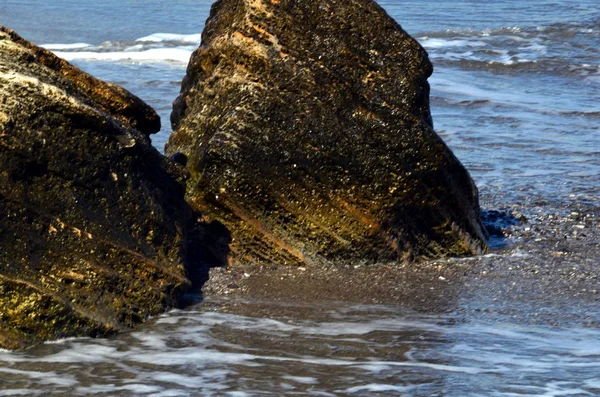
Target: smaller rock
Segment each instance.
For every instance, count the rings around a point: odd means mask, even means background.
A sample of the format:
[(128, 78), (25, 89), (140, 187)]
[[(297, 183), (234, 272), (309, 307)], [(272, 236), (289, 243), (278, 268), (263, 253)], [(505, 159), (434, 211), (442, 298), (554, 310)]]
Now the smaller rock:
[(51, 53), (28, 42), (9, 29), (0, 26), (0, 348), (19, 349), (46, 340), (76, 336), (101, 336), (130, 329), (148, 318), (176, 305), (190, 284), (185, 272), (188, 264), (188, 225), (194, 217), (184, 199), (182, 169), (151, 146), (149, 136), (160, 129), (160, 119), (148, 105), (120, 87), (98, 80)]

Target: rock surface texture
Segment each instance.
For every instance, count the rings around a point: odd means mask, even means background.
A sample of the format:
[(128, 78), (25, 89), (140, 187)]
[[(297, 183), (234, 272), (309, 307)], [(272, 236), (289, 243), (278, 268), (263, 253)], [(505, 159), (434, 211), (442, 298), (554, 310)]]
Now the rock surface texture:
[(0, 27), (0, 348), (18, 349), (44, 340), (76, 336), (104, 335), (130, 328), (152, 315), (173, 306), (189, 283), (184, 268), (186, 249), (185, 228), (190, 211), (184, 200), (181, 170), (151, 146), (148, 135), (159, 130), (160, 120), (154, 111), (139, 99), (119, 87), (97, 80), (61, 59), (21, 38), (11, 30)]
[(433, 70), (425, 50), (372, 0), (219, 0), (214, 3), (198, 50), (193, 55), (171, 118), (175, 132), (167, 144), (167, 153), (184, 153), (192, 177), (188, 187), (188, 202), (203, 213), (206, 220), (222, 222), (232, 234), (231, 263), (319, 264), (408, 262), (430, 258), (471, 255), (485, 251), (486, 233), (481, 224), (477, 190), (468, 173), (434, 131), (429, 108), (429, 86), (427, 80)]

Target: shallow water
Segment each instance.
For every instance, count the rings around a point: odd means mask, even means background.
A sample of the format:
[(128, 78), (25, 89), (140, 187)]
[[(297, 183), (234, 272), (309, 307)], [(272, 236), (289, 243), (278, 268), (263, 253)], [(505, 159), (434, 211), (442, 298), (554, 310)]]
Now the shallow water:
[[(400, 396), (587, 396), (600, 394), (600, 331), (590, 328), (522, 326), (481, 320), (464, 321), (460, 316), (420, 314), (395, 306), (336, 304), (295, 305), (220, 299), (211, 300), (189, 310), (172, 312), (158, 318), (142, 330), (110, 340), (71, 340), (40, 346), (23, 353), (0, 353), (3, 395), (55, 395), (242, 396), (293, 395), (333, 396), (371, 395)], [(259, 305), (281, 315), (276, 318), (260, 318), (229, 314), (223, 309), (234, 304)], [(298, 312), (311, 314), (300, 319), (293, 315)]]
[[(484, 209), (525, 215), (527, 223), (499, 220), (503, 235), (494, 236), (492, 255), (463, 261), (450, 261), (444, 265), (469, 269), (444, 311), (424, 312), (415, 307), (328, 302), (300, 303), (214, 298), (184, 311), (169, 312), (136, 332), (105, 340), (80, 339), (42, 345), (21, 353), (0, 352), (0, 395), (211, 396), (309, 395), (314, 396), (600, 396), (600, 178), (600, 9), (597, 0), (555, 1), (383, 1), (379, 3), (427, 48), (436, 70), (431, 79), (431, 104), (435, 128), (470, 171), (479, 188)], [(32, 0), (26, 1), (4, 0), (0, 4), (0, 23), (43, 45), (96, 76), (124, 86), (154, 106), (163, 118), (163, 129), (153, 140), (161, 150), (171, 130), (168, 121), (172, 101), (177, 95), (189, 55), (197, 45), (211, 2), (204, 0), (52, 1)]]

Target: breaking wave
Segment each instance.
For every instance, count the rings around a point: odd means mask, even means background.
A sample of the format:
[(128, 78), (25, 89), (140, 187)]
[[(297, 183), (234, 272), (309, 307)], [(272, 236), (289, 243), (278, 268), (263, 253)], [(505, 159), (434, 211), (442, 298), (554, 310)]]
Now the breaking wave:
[(200, 43), (201, 35), (197, 34), (156, 33), (130, 41), (108, 41), (98, 45), (94, 45), (86, 43), (74, 43), (70, 44), (52, 43), (41, 46), (52, 51), (58, 56), (70, 61), (76, 60), (85, 61), (124, 62), (149, 62), (168, 63), (183, 66), (187, 64), (192, 53)]

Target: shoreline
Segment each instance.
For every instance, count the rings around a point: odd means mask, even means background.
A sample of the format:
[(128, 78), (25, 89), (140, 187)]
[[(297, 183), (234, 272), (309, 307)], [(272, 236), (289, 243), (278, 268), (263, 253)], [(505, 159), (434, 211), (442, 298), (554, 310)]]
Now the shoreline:
[[(295, 267), (287, 266), (255, 266), (251, 265), (211, 269), (210, 278), (202, 290), (204, 297), (232, 297), (260, 301), (272, 301), (294, 303), (333, 303), (393, 305), (421, 312), (436, 313), (468, 313), (493, 316), (509, 316), (518, 323), (570, 324), (573, 320), (587, 326), (600, 327), (600, 245), (599, 208), (593, 207), (586, 212), (574, 212), (568, 217), (544, 214), (535, 215), (528, 223), (511, 227), (507, 245), (482, 256), (442, 259), (415, 264)], [(235, 312), (256, 316), (251, 305), (235, 305)], [(258, 316), (272, 316), (278, 313), (265, 312)]]

